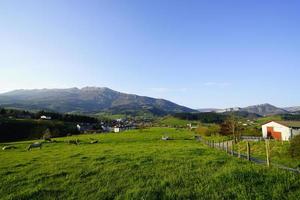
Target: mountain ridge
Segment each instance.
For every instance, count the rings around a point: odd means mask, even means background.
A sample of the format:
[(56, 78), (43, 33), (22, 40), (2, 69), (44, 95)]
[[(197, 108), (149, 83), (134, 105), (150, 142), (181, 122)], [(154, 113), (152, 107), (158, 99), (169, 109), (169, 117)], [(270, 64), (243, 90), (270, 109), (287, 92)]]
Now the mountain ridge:
[[(242, 107), (237, 107), (222, 109), (217, 109), (215, 108), (212, 110), (213, 112), (222, 113), (236, 111), (243, 111), (245, 112), (257, 114), (263, 116), (273, 115), (280, 114), (287, 114), (291, 112), (282, 108), (280, 108), (275, 106), (268, 103), (263, 103), (265, 104), (259, 104), (245, 107), (241, 108)], [(200, 112), (207, 109), (203, 108), (205, 109), (198, 109)], [(291, 109), (293, 108), (297, 108), (295, 107), (291, 107)], [(207, 110), (209, 110), (208, 108)]]
[(66, 112), (95, 113), (100, 112), (123, 113), (133, 113), (142, 111), (159, 114), (164, 114), (180, 112), (196, 112), (196, 110), (183, 106), (179, 105), (168, 100), (136, 95), (137, 94), (129, 94), (116, 91), (106, 87), (84, 87), (80, 89), (75, 87), (71, 88), (61, 89), (34, 89), (28, 90), (24, 89), (16, 90), (0, 94), (0, 106), (5, 107), (12, 107), (31, 110), (40, 109), (50, 110), (60, 112)]

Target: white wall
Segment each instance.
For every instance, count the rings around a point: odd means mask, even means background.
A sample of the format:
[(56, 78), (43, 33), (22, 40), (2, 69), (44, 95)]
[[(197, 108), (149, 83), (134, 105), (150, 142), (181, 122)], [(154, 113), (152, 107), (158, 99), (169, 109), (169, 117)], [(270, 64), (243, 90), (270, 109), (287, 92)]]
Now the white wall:
[(273, 127), (275, 132), (281, 132), (282, 140), (286, 141), (290, 139), (291, 135), (291, 129), (288, 127), (287, 127), (275, 122), (272, 122), (268, 123), (262, 126), (262, 130), (263, 138), (267, 138), (267, 127)]

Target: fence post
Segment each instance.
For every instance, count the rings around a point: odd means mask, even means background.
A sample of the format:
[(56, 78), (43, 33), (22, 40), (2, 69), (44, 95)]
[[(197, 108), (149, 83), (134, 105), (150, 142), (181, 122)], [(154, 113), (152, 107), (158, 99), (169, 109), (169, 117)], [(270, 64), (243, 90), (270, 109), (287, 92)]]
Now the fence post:
[(270, 163), (269, 152), (269, 140), (267, 139), (265, 140), (266, 150), (266, 157), (267, 161), (266, 159), (267, 163), (267, 166), (270, 167)]
[(233, 157), (234, 153), (234, 141), (231, 141), (231, 154)]
[(250, 161), (250, 152), (251, 152), (250, 148), (250, 144), (251, 143), (247, 142), (247, 160)]
[(213, 139), (212, 143), (212, 147), (215, 148), (215, 143)]
[(224, 145), (225, 141), (223, 139), (222, 142), (222, 150), (224, 151), (225, 150)]
[(226, 153), (228, 153), (228, 141), (226, 141)]

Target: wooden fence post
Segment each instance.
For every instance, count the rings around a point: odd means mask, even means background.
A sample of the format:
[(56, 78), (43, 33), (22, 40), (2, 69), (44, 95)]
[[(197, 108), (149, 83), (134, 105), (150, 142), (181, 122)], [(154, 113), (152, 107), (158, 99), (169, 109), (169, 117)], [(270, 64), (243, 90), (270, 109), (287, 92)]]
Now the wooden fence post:
[(228, 141), (226, 141), (226, 153), (228, 153)]
[(234, 153), (234, 143), (235, 142), (231, 141), (231, 154), (233, 157)]
[(241, 153), (240, 146), (238, 146), (238, 158), (241, 158)]
[(225, 142), (226, 141), (222, 140), (222, 150), (224, 151), (225, 150), (224, 146)]
[(247, 160), (250, 161), (251, 160), (250, 157), (251, 159), (250, 155), (251, 157), (250, 152), (251, 152), (250, 148), (250, 144), (251, 143), (247, 142)]
[(266, 156), (267, 166), (270, 167), (270, 160), (269, 155), (270, 157), (269, 152), (270, 152), (269, 145), (269, 140), (267, 139), (265, 140), (266, 150)]

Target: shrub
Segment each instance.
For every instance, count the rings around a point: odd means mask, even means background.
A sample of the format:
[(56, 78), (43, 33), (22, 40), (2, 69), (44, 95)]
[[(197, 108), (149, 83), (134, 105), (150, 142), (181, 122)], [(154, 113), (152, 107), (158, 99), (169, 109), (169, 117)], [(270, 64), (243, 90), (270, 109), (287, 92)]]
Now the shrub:
[(291, 141), (290, 148), (289, 147), (289, 152), (291, 156), (291, 157), (296, 158), (300, 158), (300, 135), (298, 135), (294, 137)]
[(207, 133), (207, 135), (211, 136), (212, 135), (219, 135), (220, 131), (220, 126), (221, 125), (213, 124), (209, 126)]
[(208, 128), (203, 126), (199, 126), (199, 127), (195, 129), (197, 130), (195, 130), (197, 134), (204, 136), (209, 136), (208, 133)]
[(43, 138), (45, 140), (47, 140), (52, 138), (52, 137), (51, 133), (49, 129), (47, 129), (44, 131)]

